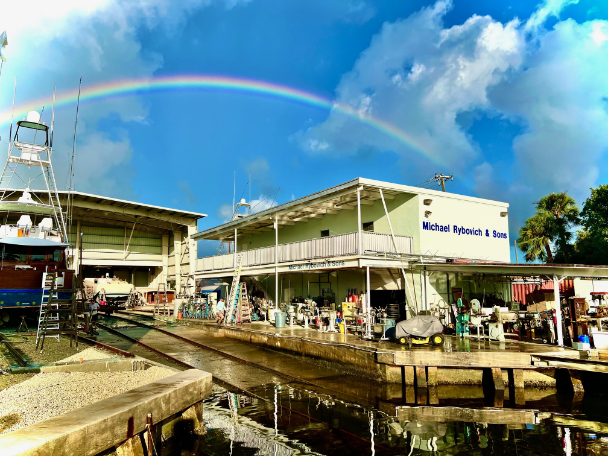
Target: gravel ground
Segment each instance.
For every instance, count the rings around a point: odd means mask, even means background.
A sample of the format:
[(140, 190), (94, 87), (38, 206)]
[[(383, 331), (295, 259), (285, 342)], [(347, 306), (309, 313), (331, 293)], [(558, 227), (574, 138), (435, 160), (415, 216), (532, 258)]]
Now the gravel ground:
[(103, 350), (96, 348), (91, 347), (83, 350), (73, 355), (61, 360), (61, 362), (67, 362), (78, 361), (83, 360), (83, 361), (103, 359), (111, 358), (119, 356), (111, 352)]
[(41, 373), (27, 380), (0, 391), (0, 434), (12, 431), (110, 397), (176, 373), (172, 370), (154, 366), (147, 370), (130, 372), (76, 373)]
[[(75, 347), (70, 347), (69, 339), (66, 337), (61, 337), (59, 342), (53, 338), (48, 338), (45, 342), (44, 350), (42, 354), (36, 348), (35, 332), (26, 334), (22, 333), (18, 333), (20, 337), (9, 337), (10, 340), (18, 341), (25, 340), (25, 343), (14, 343), (13, 345), (30, 363), (49, 364), (63, 359), (70, 355), (78, 355), (88, 350), (89, 345), (80, 342), (79, 345), (81, 352), (77, 352)], [(33, 377), (35, 374), (9, 374), (5, 375), (0, 375), (0, 392), (4, 389)], [(12, 358), (7, 359), (0, 355), (0, 369), (7, 371), (14, 362)], [(0, 353), (6, 353), (6, 349), (3, 346)], [(76, 360), (80, 357), (76, 356)]]

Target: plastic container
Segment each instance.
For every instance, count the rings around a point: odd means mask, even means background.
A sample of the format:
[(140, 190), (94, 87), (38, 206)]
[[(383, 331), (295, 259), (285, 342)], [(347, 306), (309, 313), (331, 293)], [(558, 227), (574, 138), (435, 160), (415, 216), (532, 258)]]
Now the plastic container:
[(281, 328), (285, 327), (286, 323), (286, 313), (284, 312), (276, 312), (275, 315), (275, 327), (280, 328)]
[(608, 349), (608, 332), (602, 331), (593, 332), (594, 345), (596, 349)]
[(589, 336), (585, 335), (580, 335), (582, 336), (578, 336), (578, 338), (579, 342), (588, 344), (590, 343), (589, 338)]

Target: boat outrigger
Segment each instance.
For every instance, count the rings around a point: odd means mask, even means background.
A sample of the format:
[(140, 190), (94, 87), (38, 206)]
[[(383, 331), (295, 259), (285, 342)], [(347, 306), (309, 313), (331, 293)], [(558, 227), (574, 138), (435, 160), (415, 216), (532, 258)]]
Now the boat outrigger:
[[(32, 110), (25, 119), (17, 122), (14, 137), (12, 133), (12, 123), (7, 161), (0, 177), (0, 211), (3, 219), (0, 228), (0, 321), (6, 322), (13, 313), (7, 310), (30, 308), (39, 308), (42, 294), (43, 282), (43, 274), (47, 272), (60, 271), (56, 282), (58, 288), (72, 288), (73, 272), (67, 270), (66, 249), (68, 245), (66, 222), (60, 205), (52, 163), (52, 145), (53, 129), (42, 122), (40, 114)], [(47, 193), (31, 192), (30, 188), (33, 182), (44, 180)], [(21, 189), (14, 184), (18, 182), (22, 183)]]

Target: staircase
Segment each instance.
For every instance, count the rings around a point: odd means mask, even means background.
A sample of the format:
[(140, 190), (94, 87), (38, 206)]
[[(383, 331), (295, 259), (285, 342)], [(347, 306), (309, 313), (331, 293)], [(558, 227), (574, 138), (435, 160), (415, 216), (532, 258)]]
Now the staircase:
[(226, 317), (226, 323), (230, 323), (238, 310), (239, 298), (239, 288), (243, 255), (241, 251), (237, 256), (235, 269), (233, 279), (229, 296), (227, 303), (228, 309), (227, 308), (228, 313)]
[[(73, 287), (70, 289), (58, 288), (58, 279), (57, 275), (59, 271), (55, 272), (47, 272), (43, 274), (43, 288), (36, 341), (36, 348), (40, 347), (41, 354), (44, 347), (45, 338), (49, 337), (53, 337), (59, 340), (60, 335), (66, 335), (70, 336), (70, 346), (72, 347), (74, 342), (78, 350), (77, 306), (76, 295), (78, 290)], [(65, 296), (59, 297), (60, 293)]]

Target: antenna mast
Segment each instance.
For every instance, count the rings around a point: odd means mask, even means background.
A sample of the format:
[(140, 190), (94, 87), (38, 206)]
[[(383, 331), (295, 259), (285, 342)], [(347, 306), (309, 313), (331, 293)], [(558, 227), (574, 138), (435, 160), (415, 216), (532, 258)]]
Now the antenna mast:
[(72, 221), (73, 219), (72, 194), (74, 182), (74, 168), (75, 152), (75, 148), (77, 133), (77, 125), (79, 110), (79, 104), (81, 91), (81, 87), (82, 77), (80, 77), (77, 104), (75, 123), (73, 139), (73, 144), (69, 174), (69, 183), (67, 203), (68, 223), (68, 229), (71, 234)]
[(442, 187), (442, 191), (446, 193), (445, 184), (445, 180), (449, 180), (453, 181), (453, 175), (451, 174), (447, 176), (443, 174), (439, 174), (435, 173), (434, 177), (429, 180), (434, 181), (436, 181)]

